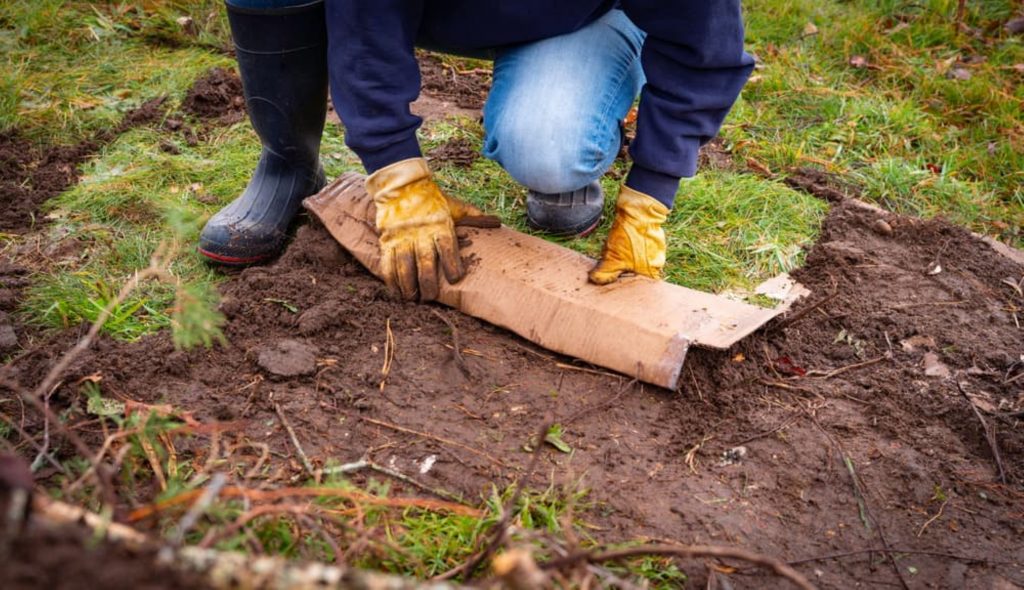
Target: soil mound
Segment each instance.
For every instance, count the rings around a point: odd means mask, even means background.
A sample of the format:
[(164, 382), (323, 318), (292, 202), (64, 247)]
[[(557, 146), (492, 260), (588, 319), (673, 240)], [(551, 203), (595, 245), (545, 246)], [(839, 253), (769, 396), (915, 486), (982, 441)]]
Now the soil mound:
[[(243, 474), (259, 459), (244, 452), (248, 440), (268, 444), (278, 472), (301, 477), (294, 450), (277, 412), (286, 415), (307, 455), (317, 464), (354, 461), (363, 456), (475, 502), (491, 489), (522, 476), (529, 457), (522, 449), (548, 418), (562, 425), (571, 454), (545, 448), (541, 467), (526, 480), (539, 489), (554, 483), (589, 488), (591, 508), (582, 514), (592, 536), (605, 542), (641, 538), (735, 544), (795, 561), (824, 589), (899, 584), (895, 571), (877, 549), (886, 544), (900, 550), (898, 566), (917, 586), (990, 588), (1001, 579), (1024, 580), (1020, 548), (1024, 444), (1020, 314), (1022, 269), (967, 233), (940, 220), (922, 221), (889, 215), (844, 202), (832, 207), (821, 237), (797, 276), (814, 293), (794, 311), (728, 352), (691, 351), (679, 393), (652, 389), (545, 352), (503, 331), (438, 307), (389, 301), (381, 284), (356, 265), (318, 224), (301, 226), (287, 252), (275, 263), (238, 272), (222, 288), (228, 347), (178, 352), (164, 333), (129, 344), (104, 340), (74, 363), (63, 383), (99, 373), (104, 396), (174, 405), (204, 421), (228, 421), (223, 469)], [(270, 377), (259, 364), (268, 343), (293, 339), (292, 347), (316, 352), (314, 374)], [(5, 373), (30, 386), (73, 340), (68, 334), (19, 358)], [(64, 385), (50, 401), (55, 406), (85, 406), (77, 386)], [(208, 454), (208, 442), (198, 437), (181, 441), (179, 457)], [(98, 444), (102, 433), (86, 424), (78, 431)], [(396, 481), (393, 488), (411, 494), (423, 492)], [(776, 583), (766, 578), (750, 582), (754, 588)], [(988, 436), (970, 403), (986, 420)], [(72, 410), (68, 420), (86, 421)]]
[(212, 69), (194, 83), (187, 93), (182, 105), (182, 110), (202, 120), (224, 125), (234, 124), (244, 119), (246, 111), (241, 80), (236, 70), (219, 67)]

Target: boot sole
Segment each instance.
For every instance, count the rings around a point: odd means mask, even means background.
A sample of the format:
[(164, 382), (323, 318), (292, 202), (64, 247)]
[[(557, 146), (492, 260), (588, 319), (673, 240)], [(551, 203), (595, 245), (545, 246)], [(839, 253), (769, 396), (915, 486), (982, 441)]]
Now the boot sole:
[(598, 215), (592, 223), (580, 230), (574, 228), (565, 230), (552, 230), (537, 224), (527, 216), (527, 225), (530, 229), (543, 232), (553, 237), (568, 238), (582, 238), (587, 236), (593, 232), (600, 224), (602, 216)]
[(246, 266), (256, 264), (270, 260), (274, 256), (270, 255), (264, 255), (248, 257), (235, 257), (222, 255), (197, 247), (199, 253), (210, 261), (227, 266)]

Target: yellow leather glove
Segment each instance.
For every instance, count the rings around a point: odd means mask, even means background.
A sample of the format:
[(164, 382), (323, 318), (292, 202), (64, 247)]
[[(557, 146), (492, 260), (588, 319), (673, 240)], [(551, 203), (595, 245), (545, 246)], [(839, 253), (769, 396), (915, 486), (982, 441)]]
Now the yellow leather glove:
[(366, 179), (366, 188), (376, 205), (376, 225), (380, 238), (381, 256), (381, 268), (385, 282), (391, 290), (407, 300), (414, 300), (418, 295), (421, 301), (435, 300), (439, 293), (441, 271), (450, 284), (458, 282), (464, 276), (464, 268), (458, 250), (455, 222), (464, 218), (489, 219), (477, 208), (445, 195), (433, 181), (425, 158), (412, 158), (392, 164), (375, 172)]
[(666, 221), (669, 211), (665, 205), (650, 196), (623, 185), (618, 198), (614, 222), (606, 240), (600, 261), (589, 274), (589, 281), (601, 285), (614, 283), (625, 271), (661, 280), (666, 257), (666, 237), (661, 225)]

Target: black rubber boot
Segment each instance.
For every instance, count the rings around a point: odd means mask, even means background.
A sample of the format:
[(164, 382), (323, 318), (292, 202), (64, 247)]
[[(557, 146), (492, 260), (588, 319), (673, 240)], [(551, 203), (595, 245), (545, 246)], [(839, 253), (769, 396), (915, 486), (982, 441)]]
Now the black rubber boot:
[(595, 181), (575, 191), (553, 194), (538, 193), (532, 190), (528, 192), (526, 205), (527, 213), (527, 223), (530, 228), (558, 236), (585, 236), (595, 229), (600, 221), (603, 209), (604, 195), (599, 182)]
[(288, 239), (288, 230), (304, 198), (318, 192), (326, 182), (319, 160), (319, 148), (325, 120), (327, 99), (327, 40), (323, 0), (304, 5), (280, 9), (256, 10), (227, 6), (249, 117), (263, 145), (263, 150), (250, 182), (241, 196), (212, 217), (200, 233), (199, 252), (215, 262), (232, 265), (244, 265), (262, 262), (280, 253)]

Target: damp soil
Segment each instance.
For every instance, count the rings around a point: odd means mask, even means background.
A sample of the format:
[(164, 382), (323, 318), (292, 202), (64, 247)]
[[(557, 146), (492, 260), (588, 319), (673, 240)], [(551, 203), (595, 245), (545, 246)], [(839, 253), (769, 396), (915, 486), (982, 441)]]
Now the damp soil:
[(200, 577), (156, 564), (156, 550), (142, 549), (130, 549), (115, 542), (95, 540), (91, 531), (75, 525), (57, 526), (34, 525), (8, 543), (0, 560), (0, 588), (7, 590), (75, 590), (85, 588), (99, 588), (112, 590), (203, 589), (209, 587)]
[(481, 157), (480, 151), (472, 142), (465, 138), (455, 138), (437, 146), (426, 155), (428, 161), (452, 165), (463, 168), (471, 167), (473, 163)]
[(212, 69), (195, 81), (188, 91), (182, 105), (182, 111), (203, 121), (224, 125), (234, 124), (244, 119), (246, 115), (245, 104), (241, 80), (237, 72), (233, 69), (220, 67)]
[[(127, 344), (104, 339), (74, 362), (63, 383), (100, 374), (105, 395), (188, 410), (199, 421), (224, 423), (230, 444), (252, 441), (269, 444), (279, 475), (303, 477), (294, 449), (276, 411), (279, 406), (314, 464), (356, 461), (363, 455), (476, 503), (495, 486), (523, 478), (534, 488), (555, 484), (589, 489), (590, 509), (580, 515), (593, 538), (608, 542), (640, 539), (739, 545), (793, 561), (887, 546), (903, 550), (896, 563), (912, 587), (972, 588), (1024, 582), (1024, 500), (1024, 373), (1020, 294), (1015, 287), (1024, 270), (965, 231), (939, 220), (924, 221), (883, 213), (846, 201), (834, 205), (798, 279), (813, 292), (788, 315), (727, 351), (691, 350), (680, 391), (658, 390), (557, 357), (499, 329), (439, 307), (396, 302), (314, 222), (305, 223), (279, 261), (233, 274), (221, 287), (228, 345), (207, 350), (177, 351), (165, 333)], [(901, 584), (882, 552), (861, 553), (799, 565), (821, 588), (881, 587)], [(3, 374), (30, 387), (74, 340), (65, 334), (18, 358)], [(529, 458), (522, 448), (548, 419), (562, 424), (572, 454), (546, 447), (536, 472), (524, 473)], [(52, 399), (77, 421), (84, 402), (77, 386), (63, 386)], [(735, 587), (763, 587), (776, 582), (762, 572), (744, 570), (731, 578)], [(266, 351), (302, 351), (302, 359), (278, 372)], [(206, 459), (208, 442), (198, 437), (178, 448), (179, 456)], [(394, 337), (394, 359), (386, 379), (382, 377), (389, 328)], [(237, 453), (226, 460), (244, 473), (258, 458)], [(704, 565), (685, 562), (686, 570), (701, 585)], [(424, 492), (395, 481), (395, 493), (416, 495)], [(80, 432), (98, 444), (102, 434), (84, 425)], [(455, 326), (461, 361), (452, 352), (455, 336), (440, 314)]]
[(422, 92), (440, 100), (449, 101), (459, 108), (477, 110), (482, 109), (490, 89), (492, 74), (490, 68), (467, 70), (460, 70), (450, 64), (445, 63), (438, 55), (424, 51), (418, 51), (417, 56), (420, 68)]
[(42, 146), (16, 132), (0, 134), (0, 193), (3, 197), (4, 212), (0, 217), (0, 231), (11, 233), (22, 234), (32, 229), (39, 221), (39, 208), (48, 199), (60, 193), (77, 182), (79, 177), (78, 166), (105, 145), (130, 129), (151, 123), (163, 115), (164, 98), (159, 98), (147, 102), (126, 114), (120, 123), (112, 129), (101, 131), (77, 144), (60, 146)]

